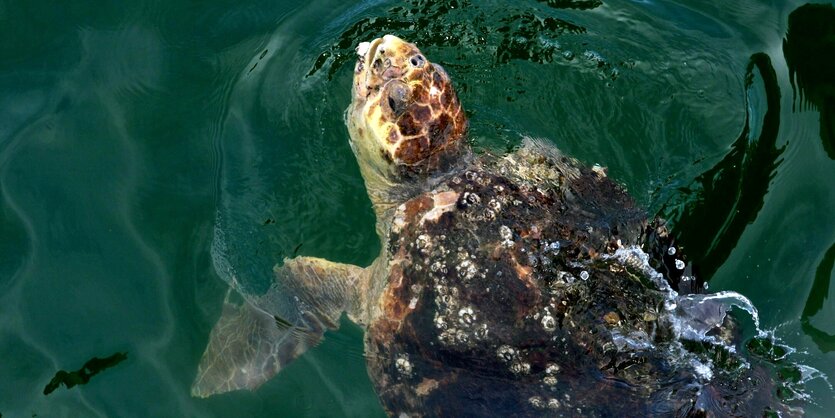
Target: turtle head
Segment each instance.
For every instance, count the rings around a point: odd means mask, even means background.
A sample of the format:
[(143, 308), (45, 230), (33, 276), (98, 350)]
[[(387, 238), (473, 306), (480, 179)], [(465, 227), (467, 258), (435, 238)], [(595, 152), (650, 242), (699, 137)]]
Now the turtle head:
[(357, 157), (370, 192), (373, 186), (394, 185), (415, 178), (426, 178), (449, 166), (450, 162), (459, 158), (468, 124), (449, 77), (442, 67), (429, 61), (416, 46), (392, 35), (387, 35), (372, 41), (360, 43), (356, 50), (359, 57), (355, 67), (352, 102), (346, 112), (346, 121), (351, 137), (351, 145)]

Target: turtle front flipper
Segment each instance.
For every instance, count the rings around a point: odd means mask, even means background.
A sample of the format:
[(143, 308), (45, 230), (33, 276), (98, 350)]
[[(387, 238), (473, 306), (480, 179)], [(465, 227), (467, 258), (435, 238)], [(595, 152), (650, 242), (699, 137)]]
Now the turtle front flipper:
[(275, 268), (276, 279), (267, 292), (260, 296), (241, 295), (246, 300), (238, 305), (227, 298), (220, 318), (212, 330), (191, 391), (193, 396), (204, 397), (241, 389), (254, 390), (267, 381), (308, 349), (318, 344), (327, 329), (337, 329), (342, 311), (354, 317), (359, 307), (359, 292), (366, 269), (351, 265), (335, 263), (319, 258), (302, 257), (288, 260)]

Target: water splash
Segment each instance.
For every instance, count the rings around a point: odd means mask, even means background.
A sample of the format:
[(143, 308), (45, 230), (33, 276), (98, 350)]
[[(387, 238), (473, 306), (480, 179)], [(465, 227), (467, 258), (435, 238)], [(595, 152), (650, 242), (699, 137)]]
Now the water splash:
[[(663, 320), (668, 324), (675, 337), (675, 343), (666, 347), (668, 359), (673, 363), (690, 368), (703, 383), (711, 382), (720, 370), (747, 369), (753, 366), (741, 357), (732, 362), (715, 353), (737, 354), (737, 347), (730, 332), (734, 326), (729, 321), (729, 312), (734, 308), (740, 309), (749, 315), (755, 328), (755, 336), (747, 342), (748, 353), (763, 360), (775, 369), (776, 377), (780, 380), (783, 402), (799, 400), (808, 401), (810, 396), (804, 391), (804, 385), (809, 381), (820, 378), (832, 389), (827, 376), (813, 367), (793, 363), (787, 359), (797, 350), (780, 342), (773, 331), (762, 330), (759, 313), (751, 300), (738, 292), (725, 291), (709, 294), (680, 294), (673, 289), (663, 275), (651, 267), (648, 255), (638, 245), (618, 248), (614, 254), (604, 255), (602, 259), (613, 259), (628, 268), (640, 273), (665, 296)], [(611, 337), (619, 351), (636, 351), (653, 346), (638, 335), (624, 335), (618, 331), (613, 331)]]

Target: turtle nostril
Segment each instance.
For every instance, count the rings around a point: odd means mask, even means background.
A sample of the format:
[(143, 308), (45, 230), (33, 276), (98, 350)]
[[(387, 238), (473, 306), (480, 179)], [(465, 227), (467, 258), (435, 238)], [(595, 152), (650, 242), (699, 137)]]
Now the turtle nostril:
[(425, 64), (425, 60), (423, 56), (419, 54), (414, 56), (410, 59), (411, 66), (419, 68), (421, 67)]

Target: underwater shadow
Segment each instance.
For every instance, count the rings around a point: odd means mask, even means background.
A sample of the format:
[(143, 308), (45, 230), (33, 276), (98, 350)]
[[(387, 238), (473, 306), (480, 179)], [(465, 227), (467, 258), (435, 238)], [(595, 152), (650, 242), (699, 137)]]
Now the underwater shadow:
[(63, 384), (68, 389), (78, 385), (83, 385), (88, 383), (92, 377), (104, 370), (113, 367), (127, 359), (127, 353), (118, 352), (110, 356), (102, 359), (94, 357), (85, 363), (79, 370), (70, 372), (59, 370), (56, 374), (46, 386), (43, 391), (44, 395), (48, 395)]

